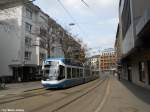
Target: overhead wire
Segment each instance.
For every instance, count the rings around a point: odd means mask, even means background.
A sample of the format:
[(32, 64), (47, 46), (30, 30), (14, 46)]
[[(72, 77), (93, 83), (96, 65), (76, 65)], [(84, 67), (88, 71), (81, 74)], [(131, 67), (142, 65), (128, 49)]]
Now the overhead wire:
[(71, 14), (68, 10), (69, 9), (66, 9), (62, 2), (59, 0), (57, 0), (58, 2), (64, 10), (68, 15), (75, 23), (80, 31), (81, 31), (83, 35), (87, 37), (86, 34), (82, 29), (78, 23)]
[(83, 0), (80, 1), (87, 7), (89, 7), (89, 5)]
[(82, 0), (80, 1), (82, 2), (84, 6), (86, 6), (91, 13), (98, 19), (101, 17), (97, 16), (97, 14), (95, 12), (87, 2), (88, 1)]

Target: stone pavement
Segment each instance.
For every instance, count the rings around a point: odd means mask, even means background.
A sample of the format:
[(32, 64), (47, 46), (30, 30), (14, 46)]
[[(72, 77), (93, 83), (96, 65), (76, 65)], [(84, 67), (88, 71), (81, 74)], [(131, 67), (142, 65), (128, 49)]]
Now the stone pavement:
[(25, 91), (30, 91), (35, 89), (39, 89), (42, 88), (41, 82), (40, 81), (37, 81), (33, 82), (28, 82), (20, 83), (6, 84), (6, 88), (4, 90), (0, 90), (0, 97), (1, 97), (12, 94), (18, 94)]
[(144, 88), (140, 87), (129, 82), (124, 80), (119, 81), (115, 78), (112, 78), (111, 81), (110, 91), (105, 104), (102, 110), (102, 112), (150, 112), (150, 90), (148, 90)]

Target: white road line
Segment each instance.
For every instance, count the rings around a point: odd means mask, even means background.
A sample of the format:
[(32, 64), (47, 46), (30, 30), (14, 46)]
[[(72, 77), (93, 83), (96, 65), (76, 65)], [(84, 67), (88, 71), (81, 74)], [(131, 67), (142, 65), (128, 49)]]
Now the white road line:
[(95, 112), (101, 112), (101, 111), (104, 106), (104, 104), (105, 104), (110, 92), (110, 84), (109, 83), (111, 82), (108, 82), (108, 84), (105, 96), (103, 97), (102, 101), (99, 106), (96, 110)]
[(0, 95), (0, 98), (6, 96), (4, 95)]

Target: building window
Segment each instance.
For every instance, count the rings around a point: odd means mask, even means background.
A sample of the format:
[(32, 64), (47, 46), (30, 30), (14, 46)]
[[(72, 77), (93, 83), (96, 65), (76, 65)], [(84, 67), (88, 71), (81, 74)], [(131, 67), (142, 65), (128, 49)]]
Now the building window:
[(31, 33), (32, 27), (32, 25), (28, 23), (25, 23), (25, 29), (26, 31)]
[(28, 37), (25, 37), (25, 46), (27, 47), (31, 47), (31, 45), (32, 39)]
[(130, 4), (130, 0), (125, 0), (124, 5), (123, 11), (122, 14), (122, 18), (121, 16), (122, 20), (122, 24), (123, 38), (124, 38), (131, 24), (131, 15)]
[(24, 58), (26, 60), (31, 60), (31, 55), (32, 53), (28, 51), (25, 51)]
[(26, 12), (26, 17), (30, 19), (32, 19), (32, 13), (31, 9), (28, 9), (27, 7)]
[(44, 28), (40, 28), (40, 36), (42, 36), (46, 37), (47, 36), (47, 32)]
[(40, 60), (45, 60), (46, 59), (46, 55), (44, 53), (40, 53)]
[(145, 67), (145, 63), (144, 62), (140, 62), (139, 65), (139, 79), (141, 82), (145, 82), (146, 80)]

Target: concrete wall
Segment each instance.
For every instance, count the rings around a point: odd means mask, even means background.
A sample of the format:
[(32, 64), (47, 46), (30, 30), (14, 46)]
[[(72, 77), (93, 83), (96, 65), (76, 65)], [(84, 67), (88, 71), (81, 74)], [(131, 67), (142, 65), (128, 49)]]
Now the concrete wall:
[(126, 54), (130, 52), (128, 51), (131, 51), (134, 47), (134, 36), (133, 29), (133, 25), (131, 25), (128, 30), (122, 44), (122, 51), (124, 56)]
[(120, 13), (121, 15), (124, 7), (124, 0), (120, 0), (121, 2), (120, 6), (119, 7), (119, 14), (121, 17)]
[(10, 69), (9, 65), (14, 64), (21, 64), (21, 52), (22, 54), (21, 45), (21, 33), (22, 11), (22, 7), (20, 6), (16, 6), (18, 7), (9, 8), (2, 10), (0, 10), (0, 53), (1, 51), (0, 60), (0, 76), (3, 76), (12, 75), (11, 69)]
[(131, 0), (132, 4), (132, 9), (134, 20), (135, 20), (142, 16), (144, 12), (146, 9), (150, 9), (150, 5), (148, 4), (150, 4), (150, 0)]
[[(126, 54), (134, 48), (134, 46), (136, 35), (136, 26), (138, 22), (143, 15), (146, 9), (150, 9), (149, 7), (150, 1), (148, 0), (141, 0), (143, 1), (139, 0), (130, 0), (131, 10), (131, 25), (128, 30), (123, 41), (123, 46), (122, 44), (123, 50), (123, 54)], [(123, 1), (122, 4), (120, 8), (120, 15), (121, 17), (123, 6)], [(121, 18), (120, 16), (120, 20), (121, 22)]]
[(36, 40), (36, 46), (37, 44), (36, 49), (36, 58), (35, 56), (36, 60), (36, 65), (40, 66), (40, 64), (41, 66), (44, 60), (40, 60), (40, 53), (45, 54), (46, 57), (44, 58), (47, 58), (47, 50), (42, 48), (40, 48), (40, 42), (41, 38), (39, 37), (37, 37)]

